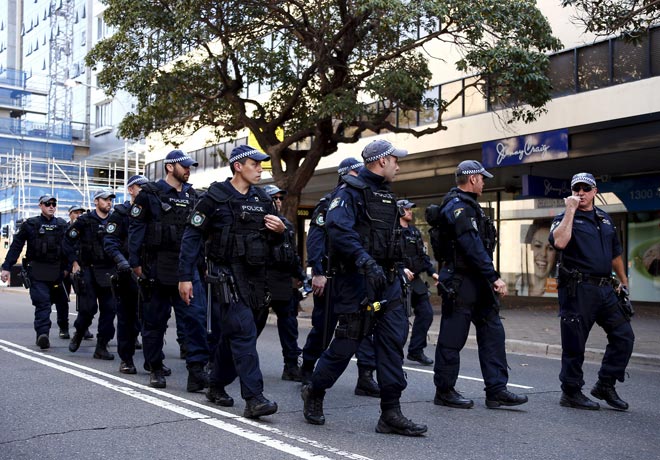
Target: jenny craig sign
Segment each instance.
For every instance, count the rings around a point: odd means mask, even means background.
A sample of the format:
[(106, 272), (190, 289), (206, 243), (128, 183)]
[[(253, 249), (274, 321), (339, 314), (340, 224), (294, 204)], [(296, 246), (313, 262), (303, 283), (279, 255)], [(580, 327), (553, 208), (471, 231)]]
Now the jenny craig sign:
[(487, 168), (516, 165), (536, 162), (568, 158), (568, 129), (562, 129), (515, 137), (482, 143), (482, 164)]

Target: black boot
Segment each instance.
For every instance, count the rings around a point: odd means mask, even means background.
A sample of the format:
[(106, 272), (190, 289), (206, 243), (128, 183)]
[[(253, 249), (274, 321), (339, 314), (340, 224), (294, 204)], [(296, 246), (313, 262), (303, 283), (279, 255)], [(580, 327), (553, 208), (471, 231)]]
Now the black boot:
[(301, 396), (304, 402), (304, 411), (303, 413), (306, 420), (311, 424), (318, 425), (322, 425), (325, 423), (325, 419), (323, 411), (323, 396), (317, 396), (311, 393), (311, 385), (303, 385), (301, 392)]
[(585, 410), (599, 410), (600, 406), (598, 403), (591, 400), (583, 394), (581, 390), (577, 389), (578, 390), (567, 391), (563, 391), (560, 400), (560, 405), (564, 407), (570, 407)]
[(114, 360), (114, 355), (109, 352), (107, 348), (107, 340), (98, 339), (96, 347), (92, 358), (106, 360)]
[(36, 345), (40, 347), (40, 349), (47, 349), (51, 346), (50, 345), (48, 334), (39, 334), (36, 340)]
[(119, 368), (119, 372), (125, 374), (136, 374), (137, 372), (136, 368), (132, 360), (128, 360), (126, 361), (121, 361)]
[(486, 406), (489, 408), (497, 408), (501, 406), (506, 406), (508, 407), (520, 405), (528, 402), (528, 397), (524, 395), (518, 395), (509, 391), (505, 389), (492, 396), (487, 395), (486, 400)]
[(210, 385), (206, 393), (206, 398), (211, 402), (220, 406), (227, 407), (231, 407), (234, 405), (234, 401), (232, 397), (227, 394), (224, 387), (214, 385)]
[(185, 344), (184, 343), (180, 343), (179, 346), (180, 351), (179, 358), (185, 360), (187, 356), (187, 348)]
[(434, 361), (425, 355), (423, 351), (419, 351), (419, 352), (408, 353), (407, 358), (409, 360), (417, 362), (422, 365), (427, 366), (431, 366), (434, 362)]
[(401, 410), (399, 407), (383, 411), (376, 427), (376, 432), (381, 433), (392, 433), (407, 436), (419, 436), (427, 432), (427, 426), (415, 423), (403, 416)]
[(70, 339), (70, 335), (69, 333), (68, 326), (66, 327), (60, 328), (59, 333), (59, 338), (62, 339)]
[(278, 409), (277, 402), (272, 402), (267, 399), (262, 395), (257, 396), (253, 397), (246, 400), (246, 406), (244, 412), (244, 417), (249, 418), (260, 418), (258, 417), (274, 414)]
[(164, 375), (162, 369), (158, 369), (150, 371), (150, 377), (149, 386), (156, 388), (166, 388), (166, 380)]
[[(170, 376), (172, 372), (171, 369), (162, 363), (158, 366), (154, 366), (156, 367), (160, 367), (162, 371), (164, 376)], [(151, 367), (149, 363), (145, 361), (144, 365), (143, 366), (144, 370), (148, 372), (151, 372)]]
[(466, 409), (472, 408), (474, 404), (473, 400), (465, 398), (458, 392), (453, 388), (447, 389), (449, 390), (443, 391), (437, 388), (434, 400), (434, 404), (438, 405), (442, 405), (455, 408)]
[(90, 340), (94, 338), (94, 336), (89, 330), (89, 328), (88, 327), (84, 333), (84, 334), (83, 338), (86, 340)]
[(591, 395), (596, 398), (606, 401), (608, 405), (615, 409), (623, 411), (627, 410), (629, 407), (628, 403), (622, 400), (617, 393), (613, 384), (604, 381), (599, 379), (591, 391)]
[(363, 396), (380, 397), (380, 389), (373, 377), (373, 370), (367, 369), (359, 369), (359, 374), (357, 382), (354, 393), (357, 395)]
[(201, 391), (208, 386), (208, 377), (204, 369), (204, 364), (195, 362), (187, 365), (188, 372), (187, 389), (188, 392), (194, 392)]
[(83, 339), (83, 334), (76, 330), (74, 333), (73, 337), (72, 337), (68, 347), (70, 352), (75, 352), (78, 350)]
[(281, 378), (283, 379), (281, 380), (300, 382), (302, 381), (301, 373), (301, 369), (297, 362), (291, 363), (285, 363), (284, 366)]

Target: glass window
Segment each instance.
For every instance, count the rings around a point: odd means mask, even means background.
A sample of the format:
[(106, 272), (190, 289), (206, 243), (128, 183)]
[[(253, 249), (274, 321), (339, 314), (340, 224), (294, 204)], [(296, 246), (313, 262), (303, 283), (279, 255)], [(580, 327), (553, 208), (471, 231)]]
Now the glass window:
[(575, 81), (575, 53), (572, 49), (571, 51), (553, 55), (550, 58), (549, 76), (552, 87), (552, 96), (557, 97), (575, 93), (576, 84)]
[(648, 41), (645, 37), (639, 44), (628, 43), (621, 39), (617, 39), (613, 41), (613, 83), (617, 84), (649, 77), (648, 73), (649, 65)]
[(96, 119), (96, 123), (95, 127), (98, 128), (105, 126), (111, 125), (111, 102), (108, 102), (96, 105), (95, 111)]
[(483, 85), (480, 81), (481, 77), (471, 77), (465, 79), (464, 108), (464, 116), (487, 112), (487, 102), (480, 89)]
[(437, 123), (438, 114), (437, 101), (439, 97), (440, 86), (434, 86), (426, 91), (424, 95), (425, 104), (425, 108), (420, 111), (419, 116), (419, 125), (425, 125), (430, 124)]
[(605, 41), (594, 45), (578, 49), (578, 91), (587, 91), (605, 87), (610, 85), (609, 60), (609, 41)]
[(448, 104), (442, 118), (446, 120), (462, 117), (463, 115), (463, 99), (461, 93), (463, 90), (463, 80), (459, 80), (449, 83), (443, 84), (440, 89), (443, 102)]

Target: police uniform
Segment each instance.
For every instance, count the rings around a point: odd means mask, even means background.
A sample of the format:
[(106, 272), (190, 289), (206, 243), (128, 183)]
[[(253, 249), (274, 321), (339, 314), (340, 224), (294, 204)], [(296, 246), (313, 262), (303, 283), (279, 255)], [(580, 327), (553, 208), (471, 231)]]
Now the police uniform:
[[(298, 359), (302, 352), (298, 344), (298, 323), (297, 319), (299, 298), (297, 289), (293, 289), (293, 278), (303, 281), (304, 277), (300, 260), (296, 250), (294, 228), (292, 223), (282, 216), (277, 215), (284, 223), (286, 228), (280, 243), (272, 247), (266, 268), (267, 288), (270, 294), (270, 306), (277, 317), (277, 326), (284, 363), (282, 378), (284, 380), (301, 381)], [(267, 321), (268, 309), (265, 309), (257, 320), (257, 335), (260, 335)], [(266, 186), (265, 190), (271, 197), (277, 193), (287, 193), (274, 186)]]
[[(384, 177), (364, 167), (356, 177), (348, 175), (343, 177), (344, 184), (337, 191), (328, 208), (326, 226), (330, 247), (330, 265), (336, 272), (331, 286), (332, 306), (339, 319), (334, 338), (317, 363), (309, 385), (303, 386), (304, 416), (309, 423), (321, 425), (325, 422), (322, 405), (326, 390), (331, 388), (344, 371), (364, 337), (373, 335), (382, 413), (375, 431), (416, 436), (425, 433), (428, 427), (415, 424), (401, 415), (400, 397), (407, 384), (403, 368), (403, 349), (408, 333), (407, 317), (403, 307), (401, 283), (398, 273), (401, 256), (399, 244), (399, 215), (395, 197)], [(408, 152), (394, 148), (388, 141), (376, 140), (367, 145), (362, 153), (365, 163), (377, 161), (375, 168), (379, 167), (382, 157), (389, 164), (397, 157), (404, 157)]]
[[(231, 185), (230, 178), (223, 182), (214, 182), (196, 206), (183, 235), (179, 274), (180, 281), (187, 282), (193, 280), (196, 262), (204, 245), (208, 269), (207, 280), (211, 288), (214, 316), (218, 317), (215, 325), (220, 331), (219, 343), (215, 351), (207, 398), (213, 402), (225, 406), (233, 405), (233, 400), (223, 389), (239, 377), (242, 398), (246, 400), (245, 416), (251, 418), (272, 414), (277, 410), (277, 404), (269, 401), (263, 397), (263, 380), (256, 346), (257, 334), (256, 318), (261, 316), (268, 307), (269, 296), (266, 284), (266, 263), (273, 247), (282, 241), (282, 237), (264, 229), (264, 217), (269, 214), (275, 215), (276, 211), (270, 197), (261, 188), (251, 185), (244, 196)], [(255, 150), (245, 146), (235, 148), (231, 158), (243, 154), (242, 158), (268, 158), (265, 154), (257, 155)]]
[(197, 192), (187, 183), (183, 183), (180, 192), (162, 179), (157, 182), (144, 184), (141, 191), (136, 197), (130, 211), (128, 242), (129, 246), (129, 263), (131, 268), (142, 267), (145, 283), (142, 292), (144, 301), (141, 307), (143, 348), (146, 365), (152, 373), (150, 385), (160, 387), (165, 387), (163, 365), (163, 342), (172, 307), (181, 323), (177, 322), (177, 329), (182, 333), (186, 349), (186, 362), (189, 373), (186, 391), (193, 392), (202, 390), (206, 385), (205, 366), (209, 358), (206, 324), (206, 308), (204, 290), (197, 272), (192, 280), (195, 294), (189, 306), (179, 297), (177, 273), (182, 237), (186, 222), (198, 198)]
[(95, 314), (99, 311), (97, 342), (94, 357), (100, 359), (114, 359), (113, 355), (107, 352), (108, 342), (113, 339), (115, 332), (114, 320), (116, 309), (111, 290), (111, 277), (115, 272), (113, 260), (104, 252), (103, 244), (108, 218), (100, 218), (95, 209), (85, 213), (72, 223), (66, 233), (64, 240), (64, 248), (70, 264), (77, 262), (81, 268), (79, 278), (77, 295), (78, 299), (78, 315), (74, 325), (76, 330), (69, 346), (69, 350), (75, 352), (78, 348), (86, 330), (90, 327)]
[[(559, 376), (563, 393), (561, 401), (562, 405), (587, 409), (599, 409), (594, 401), (575, 399), (576, 394), (581, 396), (581, 388), (585, 384), (582, 366), (584, 359), (585, 345), (590, 331), (595, 322), (607, 332), (608, 343), (598, 375), (599, 379), (591, 394), (600, 399), (604, 399), (615, 408), (625, 410), (629, 406), (614, 393), (614, 385), (617, 380), (623, 383), (625, 376), (625, 370), (633, 350), (634, 336), (629, 317), (620, 309), (612, 283), (613, 260), (622, 255), (622, 249), (615, 226), (610, 216), (594, 205), (592, 210), (586, 211), (577, 209), (573, 218), (571, 239), (559, 254), (558, 300), (560, 307), (562, 350), (562, 364)], [(572, 185), (583, 182), (595, 186), (595, 180), (591, 174), (582, 173), (573, 177)], [(556, 247), (554, 231), (563, 220), (565, 212), (554, 218), (549, 237), (550, 243)]]
[(136, 371), (133, 361), (136, 340), (140, 330), (138, 318), (138, 287), (132, 276), (128, 259), (128, 238), (129, 216), (131, 204), (129, 200), (121, 204), (114, 205), (114, 212), (109, 216), (104, 243), (104, 250), (116, 264), (117, 273), (112, 280), (117, 312), (117, 352), (121, 359), (120, 372), (133, 375)]
[[(329, 291), (333, 281), (329, 281), (322, 295), (313, 295), (313, 308), (311, 316), (312, 328), (309, 332), (302, 353), (303, 360), (302, 367), (302, 377), (304, 383), (309, 383), (316, 363), (329, 343), (337, 323), (337, 316), (331, 304), (331, 295)], [(336, 190), (321, 199), (313, 211), (306, 242), (307, 250), (308, 264), (312, 269), (312, 276), (329, 276), (327, 269), (328, 256), (327, 235), (325, 224), (328, 207)], [(359, 378), (354, 393), (365, 396), (380, 396), (380, 390), (378, 386), (373, 380), (373, 372), (376, 368), (375, 355), (372, 336), (368, 336), (363, 339), (358, 347), (356, 354)], [(326, 306), (329, 310), (326, 315)]]
[[(453, 187), (442, 202), (440, 217), (444, 249), (435, 257), (443, 263), (438, 280), (450, 291), (442, 293), (442, 314), (434, 365), (434, 382), (437, 390), (433, 403), (458, 408), (469, 408), (473, 406), (473, 401), (462, 397), (454, 388), (460, 370), (460, 352), (466, 342), (471, 322), (475, 326), (478, 348), (478, 354), (485, 385), (487, 407), (511, 406), (526, 403), (528, 398), (507, 391), (508, 371), (505, 349), (505, 332), (499, 314), (499, 296), (493, 289), (493, 284), (500, 278), (493, 264), (493, 252), (496, 246), (496, 229), (477, 201), (478, 194)], [(457, 177), (477, 175), (492, 177), (478, 161), (467, 160), (459, 164), (456, 173)]]
[(48, 336), (51, 325), (50, 317), (52, 304), (56, 304), (57, 314), (57, 323), (60, 328), (60, 338), (68, 338), (69, 321), (68, 316), (69, 309), (67, 295), (62, 281), (65, 264), (62, 249), (62, 242), (68, 225), (63, 219), (55, 217), (48, 219), (43, 214), (26, 220), (15, 235), (1, 269), (9, 271), (16, 262), (26, 242), (27, 246), (26, 257), (30, 297), (35, 309), (34, 329), (38, 338), (45, 335), (41, 340), (40, 348), (49, 348)]
[(402, 242), (402, 250), (404, 261), (404, 267), (412, 271), (415, 276), (408, 284), (409, 298), (415, 317), (413, 324), (410, 341), (408, 347), (408, 359), (416, 361), (428, 366), (433, 363), (423, 352), (427, 345), (427, 334), (433, 320), (433, 312), (430, 302), (427, 284), (421, 279), (420, 274), (425, 272), (432, 277), (436, 272), (426, 252), (421, 232), (413, 225), (409, 224), (407, 227), (403, 227), (401, 232)]

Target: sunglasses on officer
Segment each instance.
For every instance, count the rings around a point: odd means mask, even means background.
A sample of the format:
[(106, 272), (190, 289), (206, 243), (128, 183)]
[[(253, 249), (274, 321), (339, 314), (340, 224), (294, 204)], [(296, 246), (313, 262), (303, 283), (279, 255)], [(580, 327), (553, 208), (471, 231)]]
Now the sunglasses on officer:
[(284, 197), (282, 196), (276, 195), (272, 197), (273, 200), (282, 201), (284, 200)]
[(571, 188), (573, 192), (578, 192), (582, 190), (586, 193), (591, 192), (593, 187), (592, 186), (587, 184), (578, 183), (574, 185)]
[(43, 203), (42, 204), (46, 207), (55, 207), (57, 206), (56, 202), (50, 201), (49, 202)]

